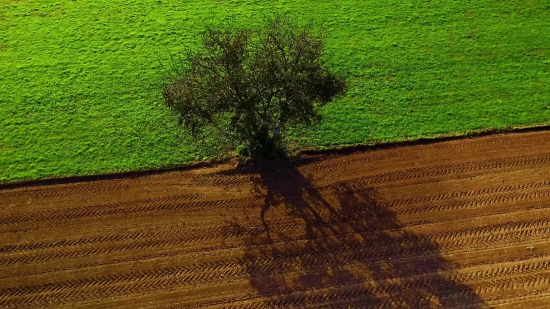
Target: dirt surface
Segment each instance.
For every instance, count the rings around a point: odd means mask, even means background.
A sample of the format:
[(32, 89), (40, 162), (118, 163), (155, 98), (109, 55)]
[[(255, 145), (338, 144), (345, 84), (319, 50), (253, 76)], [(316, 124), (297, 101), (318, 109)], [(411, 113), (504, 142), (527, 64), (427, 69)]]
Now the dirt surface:
[(550, 306), (550, 131), (536, 133), (510, 134), (341, 155), (306, 157), (284, 164), (264, 163), (236, 168), (230, 165), (130, 178), (0, 190), (0, 307), (120, 308), (299, 308), (314, 306), (322, 308), (485, 307), (532, 308)]

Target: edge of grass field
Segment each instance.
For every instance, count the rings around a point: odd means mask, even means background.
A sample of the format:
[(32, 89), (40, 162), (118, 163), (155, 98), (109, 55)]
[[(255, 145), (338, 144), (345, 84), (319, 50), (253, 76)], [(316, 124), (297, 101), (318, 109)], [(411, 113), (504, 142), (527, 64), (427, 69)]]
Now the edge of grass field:
[[(543, 123), (543, 124), (524, 126), (515, 126), (500, 128), (488, 128), (477, 130), (454, 132), (388, 142), (377, 142), (369, 144), (353, 144), (328, 147), (322, 150), (315, 148), (303, 148), (291, 154), (290, 159), (305, 155), (348, 154), (356, 152), (367, 151), (407, 146), (419, 145), (474, 138), (491, 135), (548, 131), (550, 130), (550, 123)], [(181, 171), (214, 166), (212, 165), (226, 163), (232, 158), (229, 156), (224, 156), (210, 160), (162, 168), (150, 169), (140, 169), (136, 170), (71, 176), (34, 179), (27, 179), (12, 181), (0, 182), (0, 190), (4, 190), (30, 186), (38, 186), (64, 184), (79, 182), (85, 182), (114, 179), (119, 178), (136, 178), (142, 176), (156, 174), (173, 171)]]

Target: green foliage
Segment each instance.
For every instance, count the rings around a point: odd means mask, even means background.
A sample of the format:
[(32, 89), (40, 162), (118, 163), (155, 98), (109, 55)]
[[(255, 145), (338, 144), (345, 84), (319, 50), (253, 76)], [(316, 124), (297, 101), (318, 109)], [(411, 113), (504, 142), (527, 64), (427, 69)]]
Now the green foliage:
[(199, 0), (184, 2), (172, 0), (78, 1), (59, 0), (25, 1), (0, 0), (0, 182), (59, 176), (93, 174), (173, 166), (199, 160), (216, 145), (215, 137), (205, 136), (204, 145), (191, 145), (185, 132), (178, 132), (177, 122), (166, 109), (158, 92), (164, 72), (159, 62), (167, 64), (170, 55), (198, 45), (197, 36), (207, 21), (224, 21), (234, 15), (236, 26), (256, 26), (262, 21), (262, 15), (274, 9), (307, 19), (315, 18), (316, 25), (326, 27), (325, 43), (330, 67), (348, 72), (349, 88), (348, 95), (322, 108), (324, 122), (310, 129), (292, 129), (285, 135), (290, 144), (313, 147), (398, 140), (503, 127), (550, 123), (549, 99), (550, 95), (550, 8), (546, 0), (522, 1), (511, 0), (441, 1), (354, 0), (328, 1), (298, 0), (277, 0), (265, 2), (252, 0), (214, 1)]
[(278, 149), (282, 151), (281, 134), (288, 126), (307, 126), (320, 121), (318, 109), (346, 92), (346, 80), (330, 71), (323, 60), (324, 45), (320, 34), (313, 33), (311, 27), (301, 27), (287, 16), (278, 15), (266, 18), (266, 27), (257, 30), (245, 29), (236, 29), (228, 25), (219, 29), (208, 28), (202, 35), (202, 50), (187, 53), (187, 61), (171, 67), (177, 67), (175, 77), (163, 89), (163, 97), (168, 107), (174, 111), (179, 121), (195, 138), (206, 129), (213, 129), (230, 136), (234, 139), (247, 145), (248, 155), (255, 157), (268, 157)]

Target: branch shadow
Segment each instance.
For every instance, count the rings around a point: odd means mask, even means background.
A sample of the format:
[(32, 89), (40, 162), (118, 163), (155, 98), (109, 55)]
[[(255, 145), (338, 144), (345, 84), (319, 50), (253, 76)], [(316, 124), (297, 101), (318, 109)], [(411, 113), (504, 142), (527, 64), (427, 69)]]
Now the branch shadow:
[(442, 257), (438, 244), (426, 237), (407, 231), (396, 219), (392, 212), (380, 205), (381, 197), (371, 188), (357, 186), (352, 183), (340, 182), (334, 185), (317, 187), (300, 173), (295, 163), (259, 162), (256, 167), (243, 169), (239, 172), (250, 174), (254, 180), (255, 191), (264, 198), (259, 217), (263, 230), (262, 234), (247, 238), (245, 260), (252, 261), (244, 265), (250, 277), (250, 283), (263, 307), (322, 306), (343, 308), (369, 307), (418, 308), (450, 307), (475, 308), (483, 306), (483, 302), (471, 288), (446, 276), (442, 272), (451, 271), (458, 266)]

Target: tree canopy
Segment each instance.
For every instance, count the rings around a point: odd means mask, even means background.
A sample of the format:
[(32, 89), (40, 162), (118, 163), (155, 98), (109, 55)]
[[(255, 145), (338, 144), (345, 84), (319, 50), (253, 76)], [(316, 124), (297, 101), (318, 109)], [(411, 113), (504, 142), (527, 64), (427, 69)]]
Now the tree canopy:
[(319, 108), (337, 96), (344, 94), (347, 88), (345, 78), (330, 71), (323, 57), (324, 47), (321, 31), (315, 33), (312, 26), (301, 27), (287, 17), (277, 16), (267, 19), (266, 26), (260, 30), (238, 29), (231, 27), (219, 29), (207, 29), (202, 35), (202, 45), (200, 50), (187, 53), (184, 66), (173, 80), (163, 88), (164, 101), (176, 114), (181, 124), (196, 136), (206, 128), (214, 128), (232, 137), (247, 147), (250, 156), (265, 156), (276, 149), (280, 149), (281, 131), (290, 126), (308, 126), (320, 120)]

